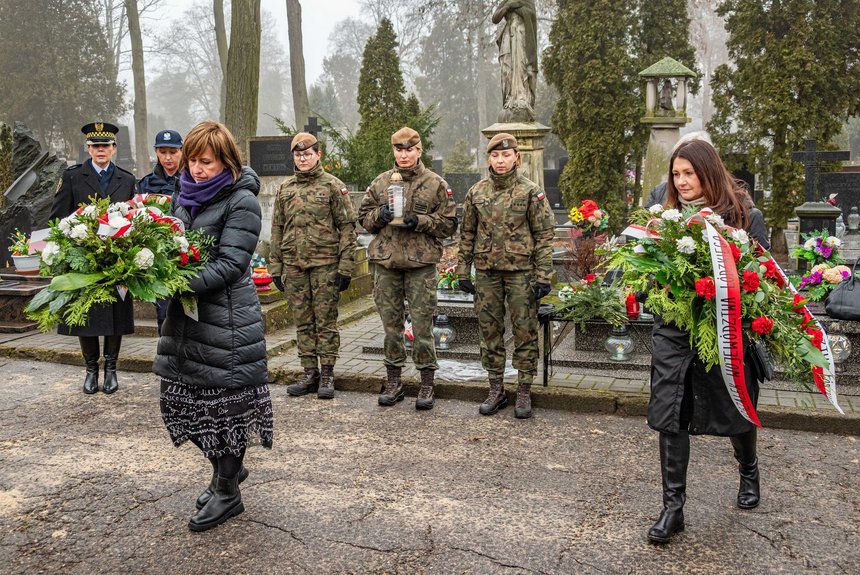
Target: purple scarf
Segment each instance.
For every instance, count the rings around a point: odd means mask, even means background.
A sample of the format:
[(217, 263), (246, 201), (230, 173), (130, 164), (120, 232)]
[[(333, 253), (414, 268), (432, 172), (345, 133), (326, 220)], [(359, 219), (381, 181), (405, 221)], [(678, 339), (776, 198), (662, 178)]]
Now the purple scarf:
[(227, 168), (223, 172), (214, 178), (200, 183), (195, 182), (188, 170), (184, 170), (180, 177), (180, 193), (178, 199), (178, 203), (189, 210), (192, 218), (195, 218), (200, 208), (208, 202), (219, 192), (228, 185), (234, 183), (232, 172)]

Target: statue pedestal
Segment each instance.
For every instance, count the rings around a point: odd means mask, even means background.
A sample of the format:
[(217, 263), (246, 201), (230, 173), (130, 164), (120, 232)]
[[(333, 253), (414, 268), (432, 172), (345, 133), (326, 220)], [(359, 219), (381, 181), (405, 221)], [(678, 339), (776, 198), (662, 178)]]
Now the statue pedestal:
[(642, 190), (643, 200), (647, 198), (654, 186), (666, 181), (669, 170), (668, 166), (674, 147), (680, 139), (680, 125), (671, 123), (659, 124), (654, 123), (651, 128), (648, 145), (644, 160), (642, 180)]
[[(544, 190), (544, 138), (552, 129), (539, 123), (496, 123), (482, 130), (482, 134), (489, 140), (499, 133), (509, 133), (517, 139), (522, 162), (521, 173), (530, 180), (536, 183), (540, 188)], [(483, 168), (482, 173), (483, 177), (488, 177), (487, 169)]]

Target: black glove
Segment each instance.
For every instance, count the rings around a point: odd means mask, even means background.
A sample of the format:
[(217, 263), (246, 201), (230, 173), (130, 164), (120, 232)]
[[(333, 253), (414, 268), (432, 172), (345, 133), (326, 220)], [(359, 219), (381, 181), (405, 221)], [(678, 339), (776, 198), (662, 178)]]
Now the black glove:
[(393, 218), (393, 215), (388, 205), (387, 204), (382, 206), (380, 210), (379, 217), (381, 221), (387, 224), (391, 222)]
[(417, 216), (413, 214), (411, 214), (404, 217), (404, 228), (414, 230), (417, 226), (419, 222)]
[(635, 293), (635, 298), (637, 302), (643, 304), (647, 301), (648, 297), (648, 292), (644, 291), (638, 291), (636, 292)]
[(533, 288), (534, 294), (536, 300), (540, 300), (551, 292), (552, 288), (551, 284), (543, 283), (536, 283)]
[(279, 291), (284, 292), (284, 286), (282, 281), (280, 277), (276, 276), (273, 276), (272, 281), (275, 286)]
[(459, 289), (464, 292), (475, 295), (475, 287), (470, 279), (462, 278), (464, 279), (459, 279)]
[(335, 277), (335, 282), (338, 286), (338, 292), (342, 292), (348, 289), (351, 281), (351, 276), (343, 275), (338, 272)]

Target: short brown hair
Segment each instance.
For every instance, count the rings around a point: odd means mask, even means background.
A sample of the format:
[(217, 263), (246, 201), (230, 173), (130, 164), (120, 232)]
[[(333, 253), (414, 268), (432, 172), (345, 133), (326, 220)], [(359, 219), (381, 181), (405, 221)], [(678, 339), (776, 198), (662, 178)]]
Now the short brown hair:
[(232, 173), (234, 180), (239, 178), (242, 168), (241, 154), (233, 136), (225, 125), (211, 120), (206, 120), (196, 125), (185, 137), (183, 148), (182, 168), (186, 168), (188, 160), (198, 157), (203, 154), (207, 147), (211, 148), (213, 153)]

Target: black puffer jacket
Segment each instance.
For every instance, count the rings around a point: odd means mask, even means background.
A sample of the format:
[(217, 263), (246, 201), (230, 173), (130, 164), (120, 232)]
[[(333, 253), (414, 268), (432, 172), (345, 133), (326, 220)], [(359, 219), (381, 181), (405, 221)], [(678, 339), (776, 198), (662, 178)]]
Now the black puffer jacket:
[(261, 210), (256, 196), (259, 191), (259, 177), (249, 168), (244, 168), (238, 180), (221, 191), (192, 218), (189, 211), (174, 201), (172, 205), (173, 214), (184, 222), (187, 229), (203, 229), (217, 240), (210, 250), (209, 261), (189, 285), (198, 298), (198, 317), (197, 322), (186, 315), (178, 299), (171, 300), (159, 342), (153, 370), (157, 375), (198, 387), (234, 389), (267, 383), (267, 363), (261, 307), (250, 274), (250, 263), (261, 229)]

